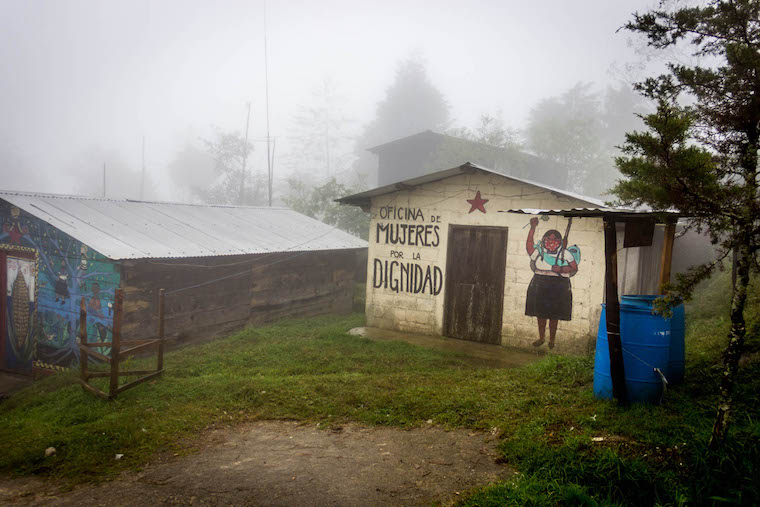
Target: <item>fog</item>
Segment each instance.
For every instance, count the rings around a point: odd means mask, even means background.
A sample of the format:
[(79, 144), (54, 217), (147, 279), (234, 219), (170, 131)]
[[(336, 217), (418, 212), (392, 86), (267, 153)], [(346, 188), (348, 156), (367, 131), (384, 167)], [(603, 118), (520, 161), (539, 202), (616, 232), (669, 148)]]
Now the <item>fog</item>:
[(652, 1), (613, 2), (602, 0), (525, 2), (509, 1), (366, 2), (346, 1), (206, 1), (0, 0), (0, 171), (3, 189), (100, 195), (105, 163), (108, 196), (140, 198), (143, 139), (147, 174), (145, 198), (192, 201), (198, 198), (178, 183), (186, 166), (186, 179), (197, 185), (210, 185), (205, 173), (215, 161), (198, 161), (218, 132), (245, 132), (247, 104), (251, 104), (249, 139), (254, 147), (247, 164), (255, 184), (266, 175), (265, 25), (267, 32), (270, 128), (275, 144), (274, 162), (276, 201), (281, 201), (289, 173), (309, 167), (302, 159), (303, 115), (319, 101), (326, 82), (332, 94), (332, 123), (340, 132), (333, 163), (347, 167), (354, 156), (354, 143), (391, 86), (400, 61), (414, 57), (424, 63), (430, 83), (439, 90), (449, 106), (449, 128), (475, 128), (483, 114), (498, 115), (506, 127), (523, 131), (532, 109), (543, 99), (559, 96), (578, 83), (590, 83), (595, 90), (640, 79), (650, 63), (625, 32), (615, 32), (635, 12), (654, 6)]

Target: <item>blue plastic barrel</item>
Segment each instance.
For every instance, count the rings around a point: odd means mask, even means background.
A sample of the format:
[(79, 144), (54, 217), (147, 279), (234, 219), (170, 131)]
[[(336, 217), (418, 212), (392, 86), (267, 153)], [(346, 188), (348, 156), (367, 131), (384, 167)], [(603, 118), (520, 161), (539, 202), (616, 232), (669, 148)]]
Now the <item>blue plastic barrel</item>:
[[(665, 319), (651, 312), (651, 302), (658, 296), (624, 296), (620, 306), (620, 325), (627, 394), (630, 401), (636, 402), (655, 403), (659, 402), (662, 392), (662, 382), (660, 376), (653, 370), (658, 367), (668, 378), (671, 355), (671, 319)], [(597, 338), (594, 379), (594, 393), (597, 398), (612, 399), (612, 385), (610, 371), (609, 352), (606, 325), (606, 308), (603, 306)]]
[[(684, 379), (685, 367), (685, 313), (683, 304), (672, 309), (673, 313), (672, 317), (668, 319), (664, 319), (670, 326), (670, 348), (667, 369), (663, 370), (670, 385), (674, 385), (682, 383)], [(652, 313), (654, 300), (660, 297), (659, 295), (623, 295), (621, 304), (633, 305), (642, 310), (646, 309), (652, 316), (653, 319), (662, 319), (664, 318)]]
[(602, 303), (602, 309), (597, 336), (595, 354), (595, 364), (593, 386), (593, 390), (595, 397), (602, 399), (613, 399), (613, 394), (610, 367), (610, 360), (606, 324), (606, 305)]

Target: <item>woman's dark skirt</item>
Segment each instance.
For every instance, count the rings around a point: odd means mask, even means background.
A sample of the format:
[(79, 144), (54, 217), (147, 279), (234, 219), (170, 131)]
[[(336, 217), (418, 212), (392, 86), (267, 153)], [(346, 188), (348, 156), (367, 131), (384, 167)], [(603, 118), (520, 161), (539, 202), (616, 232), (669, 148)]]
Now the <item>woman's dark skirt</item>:
[(545, 319), (570, 321), (572, 313), (572, 296), (570, 279), (565, 277), (550, 276), (535, 274), (528, 287), (526, 302), (526, 315)]

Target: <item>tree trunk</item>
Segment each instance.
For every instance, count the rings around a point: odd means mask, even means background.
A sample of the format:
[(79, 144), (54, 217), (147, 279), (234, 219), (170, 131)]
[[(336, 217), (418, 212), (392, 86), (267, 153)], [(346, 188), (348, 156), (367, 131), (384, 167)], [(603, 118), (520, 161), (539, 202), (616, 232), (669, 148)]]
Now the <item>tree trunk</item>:
[(736, 263), (737, 279), (733, 289), (731, 313), (731, 329), (729, 335), (729, 342), (723, 354), (723, 372), (720, 380), (719, 397), (716, 416), (709, 445), (709, 450), (715, 450), (721, 445), (725, 437), (729, 425), (733, 401), (733, 392), (739, 361), (743, 351), (746, 332), (744, 314), (750, 270), (750, 258), (751, 252), (747, 241), (739, 249)]

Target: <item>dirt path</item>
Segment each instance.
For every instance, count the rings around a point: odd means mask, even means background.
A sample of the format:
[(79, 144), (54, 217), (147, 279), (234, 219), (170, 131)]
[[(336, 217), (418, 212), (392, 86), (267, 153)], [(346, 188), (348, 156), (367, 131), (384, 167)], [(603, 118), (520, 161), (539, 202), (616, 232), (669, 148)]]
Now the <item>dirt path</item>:
[(205, 435), (201, 449), (189, 456), (159, 459), (139, 473), (126, 473), (116, 480), (95, 486), (85, 485), (60, 494), (53, 485), (36, 479), (14, 480), (0, 479), (0, 503), (15, 505), (97, 505), (118, 506), (187, 505), (428, 505), (435, 500), (446, 504), (458, 497), (456, 493), (512, 475), (512, 470), (495, 462), (495, 439), (491, 436), (459, 430), (447, 432), (433, 427), (406, 431), (388, 428), (366, 428), (350, 425), (334, 430), (323, 430), (290, 422), (266, 421), (230, 429), (214, 430)]

